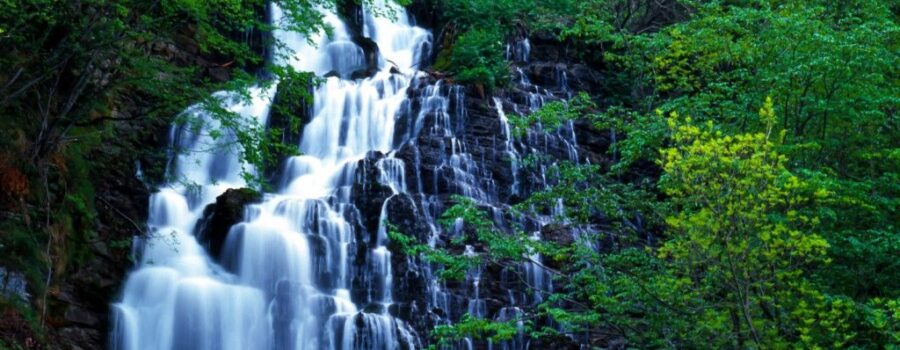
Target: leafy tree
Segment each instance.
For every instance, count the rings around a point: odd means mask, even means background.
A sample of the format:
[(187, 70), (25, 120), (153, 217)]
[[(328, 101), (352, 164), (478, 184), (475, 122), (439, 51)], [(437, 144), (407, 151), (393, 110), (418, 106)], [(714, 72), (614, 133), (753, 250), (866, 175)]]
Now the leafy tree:
[(688, 118), (682, 123), (674, 113), (669, 120), (674, 147), (663, 150), (661, 187), (675, 205), (675, 212), (666, 220), (670, 237), (659, 250), (660, 257), (671, 261), (677, 276), (692, 284), (710, 304), (718, 319), (731, 319), (733, 340), (740, 348), (750, 341), (755, 347), (771, 347), (782, 346), (806, 326), (792, 317), (802, 307), (807, 287), (803, 267), (824, 260), (828, 244), (822, 237), (809, 231), (819, 219), (798, 212), (814, 198), (827, 196), (827, 192), (810, 189), (808, 184), (786, 170), (787, 157), (777, 153), (771, 140), (774, 116), (770, 99), (759, 115), (769, 124), (766, 133), (725, 135), (713, 129), (711, 124), (705, 127), (694, 126)]
[[(448, 261), (461, 261), (446, 278), (461, 278), (472, 264), (496, 264), (503, 266), (530, 261), (529, 253), (540, 252), (547, 260), (558, 288), (540, 304), (524, 311), (525, 332), (534, 339), (562, 333), (586, 335), (589, 340), (600, 334), (617, 334), (636, 347), (692, 348), (697, 347), (770, 348), (888, 347), (897, 345), (896, 320), (900, 310), (896, 300), (877, 298), (861, 303), (825, 289), (818, 275), (830, 273), (831, 254), (829, 242), (815, 231), (822, 226), (821, 212), (837, 195), (819, 180), (805, 178), (789, 170), (790, 159), (779, 151), (786, 132), (776, 132), (777, 119), (772, 98), (767, 100), (757, 114), (766, 127), (762, 132), (731, 135), (709, 122), (700, 124), (672, 113), (666, 121), (668, 146), (661, 150), (659, 191), (667, 197), (661, 204), (653, 195), (603, 176), (599, 167), (560, 164), (550, 185), (515, 207), (520, 213), (547, 212), (561, 200), (567, 210), (555, 223), (570, 228), (582, 227), (574, 241), (567, 244), (528, 240), (523, 232), (498, 232), (472, 201), (461, 198), (442, 217), (445, 225), (462, 220), (476, 234), (456, 237), (452, 244), (470, 244), (484, 248), (476, 261), (467, 256), (454, 256), (449, 250), (421, 245), (407, 253), (429, 255), (436, 251)], [(517, 329), (507, 322), (494, 322), (467, 317), (452, 325), (444, 325), (432, 334), (438, 343), (454, 341), (466, 337), (498, 341), (511, 338)], [(661, 244), (635, 239), (645, 234), (632, 220), (642, 214), (648, 218), (666, 217)], [(598, 242), (608, 242), (610, 237), (618, 237), (618, 247), (597, 250)], [(550, 105), (544, 114), (556, 109), (558, 118), (568, 113)], [(412, 239), (395, 232), (391, 239), (406, 239), (407, 244)], [(534, 124), (543, 119), (538, 114), (527, 118)]]
[(450, 58), (450, 72), (454, 74), (460, 83), (469, 84), (475, 84), (479, 89), (489, 91), (506, 84), (509, 73), (509, 69), (503, 53), (504, 44), (502, 36), (497, 31), (482, 29), (473, 29), (461, 35), (454, 44)]
[[(156, 1), (108, 0), (63, 1), (47, 0), (20, 1), (0, 1), (0, 45), (5, 49), (0, 55), (0, 180), (0, 208), (5, 218), (0, 236), (0, 253), (17, 258), (3, 260), (5, 269), (25, 272), (33, 295), (40, 295), (35, 303), (42, 325), (47, 305), (46, 294), (57, 278), (74, 269), (90, 255), (89, 244), (98, 240), (95, 230), (96, 212), (92, 173), (103, 172), (106, 165), (88, 156), (117, 139), (139, 139), (152, 128), (168, 124), (179, 112), (196, 103), (203, 104), (219, 126), (212, 134), (236, 136), (231, 144), (246, 162), (258, 166), (271, 160), (276, 152), (290, 152), (291, 147), (281, 144), (278, 133), (250, 123), (243, 118), (222, 108), (222, 101), (211, 96), (211, 92), (225, 90), (242, 99), (248, 99), (250, 86), (267, 83), (262, 76), (275, 80), (296, 80), (294, 95), (302, 95), (311, 80), (288, 67), (266, 66), (265, 49), (273, 46), (279, 54), (287, 54), (283, 45), (267, 34), (276, 28), (308, 33), (326, 30), (320, 9), (333, 9), (332, 0), (276, 0), (286, 16), (276, 24), (265, 22), (266, 0), (160, 0)], [(227, 72), (213, 81), (207, 72), (214, 70)], [(200, 121), (183, 116), (181, 120), (198, 126)], [(114, 149), (108, 153), (138, 151)]]
[(451, 0), (443, 1), (438, 5), (445, 22), (460, 33), (470, 30), (492, 28), (501, 32), (504, 36), (512, 33), (516, 26), (523, 24), (525, 12), (533, 3), (541, 1), (527, 0), (520, 1), (506, 0)]

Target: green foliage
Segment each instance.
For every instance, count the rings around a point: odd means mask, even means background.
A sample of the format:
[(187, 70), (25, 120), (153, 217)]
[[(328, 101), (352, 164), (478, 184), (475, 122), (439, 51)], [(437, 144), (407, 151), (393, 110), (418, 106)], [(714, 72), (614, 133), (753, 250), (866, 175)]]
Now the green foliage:
[(619, 106), (609, 108), (605, 111), (597, 114), (593, 121), (593, 127), (603, 131), (607, 129), (624, 134), (624, 139), (618, 139), (611, 146), (610, 153), (616, 158), (612, 170), (619, 172), (623, 172), (639, 161), (651, 162), (657, 159), (658, 155), (657, 150), (663, 146), (668, 130), (661, 111), (649, 114), (634, 111)]
[(399, 251), (406, 255), (415, 257), (421, 255), (424, 260), (429, 263), (435, 264), (440, 267), (437, 273), (437, 277), (442, 280), (462, 280), (469, 269), (476, 267), (480, 263), (480, 259), (476, 256), (469, 256), (453, 254), (449, 250), (441, 248), (434, 248), (427, 245), (417, 243), (415, 238), (399, 232), (395, 226), (389, 224), (388, 236), (392, 249)]
[(876, 297), (889, 298), (900, 298), (900, 264), (894, 252), (900, 251), (900, 237), (897, 226), (898, 218), (897, 208), (900, 208), (900, 181), (896, 172), (886, 172), (870, 179), (860, 180), (841, 179), (833, 174), (805, 171), (804, 176), (830, 194), (814, 214), (821, 219), (821, 233), (830, 242), (829, 255), (832, 262), (816, 272), (816, 280), (836, 292), (860, 300)]
[(444, 48), (439, 54), (433, 68), (440, 71), (446, 71), (454, 75), (457, 81), (463, 84), (471, 84), (489, 92), (508, 83), (509, 70), (505, 57), (505, 41), (515, 33), (515, 29), (525, 23), (532, 0), (521, 1), (505, 0), (451, 0), (438, 2), (435, 6), (440, 12), (441, 20), (449, 30), (449, 36), (444, 38)]
[(504, 47), (503, 38), (497, 31), (482, 29), (472, 29), (461, 35), (453, 46), (450, 56), (450, 72), (454, 74), (460, 83), (480, 85), (489, 91), (506, 84), (508, 75), (508, 66), (503, 54)]
[(543, 130), (550, 131), (554, 131), (569, 121), (584, 119), (589, 119), (594, 116), (588, 114), (598, 107), (592, 100), (590, 96), (585, 92), (581, 92), (572, 98), (566, 101), (553, 101), (547, 103), (537, 110), (525, 116), (512, 115), (509, 119), (509, 123), (513, 128), (513, 135), (516, 137), (521, 137), (525, 135), (528, 128), (539, 125)]
[[(123, 145), (146, 143), (150, 135), (187, 107), (198, 102), (205, 104), (216, 124), (212, 134), (235, 136), (233, 146), (247, 163), (258, 168), (279, 153), (295, 153), (292, 147), (281, 144), (277, 132), (267, 131), (262, 125), (252, 125), (221, 107), (221, 101), (209, 97), (213, 91), (227, 90), (245, 100), (249, 98), (249, 89), (258, 83), (251, 71), (265, 69), (277, 80), (291, 78), (306, 84), (305, 74), (282, 67), (265, 67), (261, 50), (269, 45), (283, 49), (283, 43), (265, 42), (265, 34), (246, 41), (249, 33), (269, 32), (277, 27), (306, 33), (326, 30), (318, 7), (332, 8), (332, 0), (278, 0), (286, 19), (271, 25), (263, 22), (267, 2), (262, 0), (165, 0), (161, 1), (107, 0), (66, 1), (30, 0), (22, 1), (0, 1), (0, 46), (5, 48), (0, 57), (0, 177), (14, 179), (15, 195), (0, 194), (0, 207), (5, 221), (0, 229), (0, 252), (6, 257), (0, 265), (25, 274), (42, 321), (47, 315), (46, 293), (60, 280), (93, 257), (91, 246), (97, 244), (98, 199), (94, 192), (97, 173), (121, 173), (122, 169), (106, 169), (108, 159), (135, 159), (142, 150), (122, 149)], [(211, 69), (228, 70), (230, 81), (210, 81), (207, 71)], [(113, 248), (125, 248), (130, 242), (105, 236), (114, 242)], [(246, 171), (251, 184), (261, 180)], [(306, 92), (298, 86), (293, 90)]]
[(474, 339), (484, 339), (496, 342), (512, 339), (519, 331), (515, 320), (503, 322), (498, 322), (476, 318), (468, 314), (464, 314), (460, 321), (451, 325), (438, 325), (431, 331), (431, 336), (440, 340), (437, 344), (430, 345), (427, 349), (434, 350), (438, 349), (443, 345), (450, 345), (457, 341), (467, 338)]
[[(443, 50), (433, 68), (451, 73), (457, 81), (489, 91), (506, 85), (509, 71), (503, 51), (506, 40), (536, 32), (558, 37), (589, 66), (603, 70), (604, 94), (552, 102), (527, 116), (509, 116), (518, 138), (535, 125), (548, 132), (570, 121), (613, 132), (612, 167), (569, 163), (530, 155), (525, 164), (538, 163), (546, 169), (547, 185), (510, 209), (516, 215), (548, 215), (564, 208), (551, 227), (579, 232), (570, 243), (537, 241), (520, 232), (501, 232), (477, 202), (458, 196), (439, 221), (452, 236), (436, 248), (389, 227), (390, 248), (436, 266), (441, 280), (462, 280), (470, 269), (485, 265), (509, 268), (540, 252), (558, 288), (539, 305), (523, 310), (524, 329), (532, 339), (557, 335), (559, 330), (583, 333), (587, 339), (622, 338), (634, 348), (900, 348), (900, 235), (897, 228), (900, 187), (900, 143), (896, 113), (900, 101), (897, 8), (887, 1), (761, 0), (739, 1), (531, 0), (450, 0), (437, 2)], [(275, 29), (259, 20), (265, 1), (210, 0), (118, 1), (0, 1), (0, 45), (8, 49), (0, 57), (0, 147), (0, 171), (7, 163), (22, 164), (29, 205), (0, 225), (0, 250), (5, 266), (24, 272), (35, 290), (43, 290), (48, 272), (60, 273), (85, 258), (84, 243), (96, 239), (92, 229), (97, 211), (89, 170), (98, 167), (85, 155), (115, 134), (106, 121), (164, 120), (200, 100), (216, 121), (212, 136), (235, 141), (230, 144), (255, 169), (298, 150), (279, 142), (284, 136), (226, 110), (209, 92), (223, 89), (246, 101), (257, 80), (250, 74), (234, 68), (230, 82), (202, 80), (204, 67), (175, 64), (160, 46), (194, 44), (205, 58), (223, 67), (259, 67), (263, 61), (242, 34)], [(520, 331), (516, 324), (466, 317), (454, 324), (434, 328), (435, 347), (467, 338), (505, 340)], [(315, 8), (333, 8), (332, 0), (279, 1), (288, 19), (273, 26), (306, 33), (328, 30)], [(310, 75), (283, 67), (265, 67), (281, 83), (286, 116), (309, 101)], [(121, 116), (120, 107), (131, 97), (152, 101), (154, 108), (139, 116)], [(300, 120), (290, 119), (284, 132), (298, 132)], [(248, 167), (247, 181), (262, 184), (262, 180)], [(47, 214), (54, 218), (45, 223), (24, 223)], [(474, 254), (463, 254), (466, 244), (476, 248)], [(682, 120), (673, 111), (693, 116)], [(182, 120), (199, 128), (198, 120)]]
[(459, 32), (465, 32), (473, 29), (477, 30), (492, 29), (500, 35), (505, 36), (510, 34), (512, 30), (524, 20), (524, 13), (536, 1), (532, 0), (449, 0), (440, 2), (441, 15), (446, 23), (454, 25)]
[[(757, 114), (765, 129), (757, 133), (731, 134), (709, 122), (700, 124), (671, 112), (657, 144), (665, 144), (658, 161), (664, 172), (658, 187), (667, 198), (661, 204), (655, 194), (605, 175), (598, 166), (559, 163), (548, 168), (548, 186), (514, 207), (519, 214), (548, 213), (561, 201), (566, 211), (555, 219), (558, 225), (583, 225), (606, 219), (603, 232), (582, 231), (572, 244), (563, 246), (548, 242), (527, 242), (520, 233), (496, 233), (489, 219), (472, 202), (461, 199), (442, 215), (445, 226), (460, 218), (474, 226), (466, 240), (484, 249), (482, 264), (501, 265), (529, 261), (527, 254), (538, 252), (560, 270), (552, 270), (557, 288), (539, 305), (523, 311), (529, 320), (548, 318), (567, 332), (613, 332), (637, 347), (688, 348), (837, 348), (897, 347), (897, 301), (892, 288), (892, 271), (881, 277), (875, 268), (897, 264), (890, 257), (895, 245), (892, 224), (882, 214), (893, 211), (895, 197), (878, 197), (869, 202), (850, 194), (872, 193), (869, 188), (851, 190), (825, 175), (790, 171), (791, 160), (782, 152), (785, 132), (775, 132), (780, 122), (772, 99), (767, 99)], [(443, 326), (432, 335), (438, 344), (501, 333), (508, 324), (466, 318), (459, 323)], [(858, 272), (873, 279), (867, 292), (878, 297), (858, 301), (832, 291), (841, 289), (837, 282), (824, 279), (853, 273), (833, 260), (869, 259)], [(835, 211), (852, 209), (860, 223), (884, 228), (869, 232), (865, 244), (853, 235), (836, 240), (846, 247), (835, 247), (820, 230), (836, 224)], [(649, 229), (664, 227), (664, 239), (659, 245), (640, 248), (639, 231), (630, 219), (639, 216), (650, 219)], [(558, 330), (529, 321), (526, 334), (533, 338), (553, 336)], [(605, 252), (596, 249), (593, 242), (612, 236), (622, 245)], [(554, 118), (586, 118), (563, 109), (548, 109)], [(598, 126), (617, 122), (608, 116), (590, 116)], [(895, 181), (879, 184), (893, 189)], [(422, 247), (423, 255), (433, 248)], [(844, 286), (849, 292), (860, 288)], [(663, 119), (659, 111), (654, 118)]]
[[(438, 222), (452, 233), (457, 227), (457, 223), (462, 224), (460, 232), (449, 241), (445, 247), (441, 248), (430, 247), (416, 242), (415, 238), (399, 232), (393, 225), (389, 225), (388, 236), (391, 240), (391, 244), (406, 255), (415, 256), (421, 254), (425, 261), (438, 265), (437, 276), (444, 280), (463, 280), (467, 271), (483, 263), (497, 263), (507, 260), (520, 258), (536, 244), (522, 235), (508, 236), (497, 230), (492, 221), (484, 210), (478, 208), (473, 200), (460, 196), (454, 196), (453, 199), (456, 203), (444, 212)], [(477, 253), (473, 255), (462, 254), (465, 245), (476, 242), (485, 244), (489, 247), (484, 255)]]
[[(660, 257), (669, 260), (676, 274), (701, 292), (700, 297), (710, 302), (715, 298), (719, 299), (714, 317), (725, 319), (730, 312), (734, 316), (733, 343), (741, 345), (745, 340), (757, 347), (778, 347), (796, 341), (791, 333), (799, 331), (803, 346), (810, 346), (813, 339), (803, 339), (803, 332), (815, 332), (801, 320), (790, 319), (801, 313), (812, 319), (819, 316), (816, 305), (808, 305), (805, 294), (813, 294), (806, 282), (803, 267), (824, 261), (828, 244), (822, 237), (809, 231), (819, 220), (797, 211), (815, 197), (826, 197), (827, 192), (812, 188), (786, 169), (787, 157), (777, 154), (768, 133), (725, 135), (709, 126), (701, 127), (692, 124), (690, 118), (680, 121), (674, 113), (668, 122), (673, 131), (673, 147), (663, 150), (661, 187), (675, 205), (675, 212), (666, 219), (671, 237), (659, 250)], [(770, 104), (760, 112), (764, 117), (772, 109)], [(769, 119), (769, 131), (775, 120)]]
[[(869, 1), (853, 2), (863, 11), (847, 11), (830, 2), (800, 1), (781, 4), (758, 0), (747, 5), (726, 7), (716, 3), (700, 6), (697, 14), (692, 20), (673, 26), (654, 38), (661, 44), (653, 62), (654, 78), (660, 91), (676, 95), (663, 109), (682, 111), (703, 120), (712, 119), (729, 128), (756, 130), (763, 126), (755, 112), (755, 105), (767, 96), (772, 96), (774, 105), (791, 144), (790, 153), (799, 166), (827, 165), (846, 174), (870, 173), (869, 162), (873, 156), (886, 160), (884, 149), (896, 149), (896, 127), (890, 120), (900, 92), (895, 80), (899, 59), (896, 55), (899, 30), (886, 4)], [(853, 135), (836, 140), (845, 130), (860, 130)]]

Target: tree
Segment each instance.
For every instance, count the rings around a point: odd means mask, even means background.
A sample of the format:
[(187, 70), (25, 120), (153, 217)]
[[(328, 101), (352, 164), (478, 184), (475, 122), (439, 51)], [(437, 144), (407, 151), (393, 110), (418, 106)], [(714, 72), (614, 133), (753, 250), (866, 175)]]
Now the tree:
[[(446, 248), (419, 245), (410, 250), (411, 238), (394, 231), (391, 236), (409, 255), (422, 255), (437, 265), (443, 278), (461, 278), (468, 269), (483, 263), (508, 267), (523, 262), (535, 263), (530, 254), (541, 253), (558, 286), (541, 304), (525, 309), (517, 321), (524, 321), (527, 336), (538, 339), (562, 333), (583, 335), (591, 341), (600, 341), (612, 334), (626, 339), (630, 345), (640, 347), (788, 348), (883, 347), (898, 343), (896, 320), (900, 312), (897, 300), (875, 298), (863, 304), (845, 296), (829, 293), (818, 280), (817, 274), (828, 271), (830, 243), (814, 231), (820, 226), (819, 209), (835, 195), (816, 181), (806, 180), (788, 170), (789, 158), (778, 151), (785, 132), (776, 132), (777, 121), (772, 99), (767, 99), (758, 113), (766, 127), (764, 132), (730, 135), (710, 122), (700, 124), (671, 112), (668, 118), (668, 146), (660, 151), (663, 174), (658, 186), (665, 199), (662, 203), (639, 188), (609, 180), (598, 167), (560, 164), (547, 190), (537, 192), (516, 207), (523, 216), (545, 211), (561, 201), (568, 210), (552, 224), (578, 230), (578, 237), (568, 243), (529, 240), (523, 232), (500, 232), (473, 201), (462, 198), (442, 215), (444, 224), (463, 222), (464, 231), (475, 233), (456, 237), (451, 245), (469, 244), (484, 249), (474, 256), (455, 256)], [(443, 325), (432, 334), (439, 344), (468, 337), (501, 341), (516, 334), (514, 325), (507, 321), (495, 322), (467, 317), (452, 325)], [(652, 218), (666, 216), (660, 245), (634, 238), (646, 235), (631, 220), (639, 215), (649, 219), (651, 230), (659, 230)], [(598, 249), (598, 242), (609, 242), (612, 236), (620, 245)], [(539, 115), (525, 118), (537, 123)]]
[(724, 135), (710, 124), (696, 127), (689, 118), (681, 121), (674, 112), (668, 121), (672, 130), (673, 147), (663, 150), (661, 187), (675, 206), (674, 214), (667, 218), (669, 239), (659, 250), (660, 257), (669, 260), (676, 274), (690, 282), (715, 312), (732, 319), (732, 340), (738, 348), (749, 342), (755, 347), (769, 347), (782, 346), (794, 336), (801, 324), (792, 318), (806, 288), (804, 266), (825, 261), (827, 242), (809, 229), (818, 223), (818, 219), (803, 214), (798, 210), (808, 205), (813, 198), (827, 196), (827, 192), (817, 190), (811, 197), (809, 185), (786, 169), (787, 158), (775, 151), (775, 144), (770, 140), (775, 119), (770, 98), (760, 112), (760, 118), (768, 124), (766, 133)]
[[(257, 82), (253, 72), (265, 64), (260, 48), (278, 44), (264, 40), (265, 35), (252, 36), (258, 41), (246, 41), (244, 34), (272, 31), (273, 25), (264, 21), (265, 1), (208, 0), (109, 1), (103, 0), (66, 1), (29, 0), (0, 2), (0, 93), (0, 178), (12, 180), (1, 185), (0, 208), (6, 218), (0, 226), (0, 252), (11, 257), (2, 264), (11, 271), (24, 271), (33, 295), (40, 295), (34, 303), (43, 325), (47, 304), (46, 297), (56, 278), (73, 269), (90, 253), (89, 244), (98, 240), (95, 231), (96, 212), (92, 172), (102, 172), (105, 165), (88, 156), (115, 139), (137, 138), (153, 126), (166, 125), (189, 105), (205, 102), (224, 127), (235, 126), (235, 130), (220, 130), (239, 134), (237, 146), (246, 160), (257, 165), (275, 145), (263, 126), (246, 129), (235, 114), (218, 113), (221, 101), (209, 97), (213, 90), (230, 90), (244, 97), (248, 87)], [(330, 0), (279, 0), (287, 19), (276, 26), (307, 33), (325, 28), (317, 5), (329, 5)], [(213, 82), (204, 72), (211, 69), (227, 70), (229, 76)], [(274, 76), (285, 77), (297, 72), (269, 67)], [(118, 126), (128, 124), (131, 132), (123, 132)]]

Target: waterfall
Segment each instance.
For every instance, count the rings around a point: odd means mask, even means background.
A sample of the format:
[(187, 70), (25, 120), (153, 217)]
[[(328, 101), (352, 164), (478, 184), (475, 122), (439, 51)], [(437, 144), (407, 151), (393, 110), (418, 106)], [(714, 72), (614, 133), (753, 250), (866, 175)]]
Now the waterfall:
[[(184, 111), (204, 122), (200, 130), (175, 125), (170, 134), (173, 147), (182, 151), (170, 158), (169, 171), (177, 181), (167, 184), (151, 197), (148, 224), (152, 234), (135, 240), (136, 265), (126, 281), (121, 300), (112, 306), (111, 349), (410, 349), (418, 347), (417, 340), (405, 324), (387, 313), (392, 301), (391, 257), (381, 226), (375, 241), (359, 241), (365, 236), (353, 220), (359, 209), (352, 203), (350, 189), (357, 166), (369, 151), (392, 152), (396, 116), (406, 98), (406, 90), (416, 75), (421, 52), (431, 47), (431, 33), (409, 23), (404, 8), (383, 2), (372, 6), (394, 6), (395, 20), (375, 16), (365, 9), (363, 35), (378, 45), (378, 70), (369, 78), (348, 79), (366, 66), (366, 56), (343, 22), (334, 13), (322, 12), (333, 33), (309, 38), (278, 29), (273, 34), (291, 50), (276, 58), (300, 71), (310, 71), (325, 79), (315, 90), (311, 119), (304, 129), (299, 145), (302, 155), (287, 159), (278, 191), (265, 194), (262, 202), (247, 209), (243, 222), (231, 228), (218, 260), (211, 256), (192, 233), (205, 208), (229, 188), (247, 187), (240, 172), (248, 167), (226, 145), (234, 142), (234, 136), (210, 137), (217, 123), (198, 106)], [(226, 92), (216, 94), (227, 108), (257, 125), (265, 125), (277, 84), (251, 89), (251, 101), (239, 101)], [(378, 179), (396, 193), (406, 192), (404, 161), (387, 157), (377, 164), (382, 173)], [(271, 16), (276, 24), (283, 16), (281, 10), (273, 4)]]

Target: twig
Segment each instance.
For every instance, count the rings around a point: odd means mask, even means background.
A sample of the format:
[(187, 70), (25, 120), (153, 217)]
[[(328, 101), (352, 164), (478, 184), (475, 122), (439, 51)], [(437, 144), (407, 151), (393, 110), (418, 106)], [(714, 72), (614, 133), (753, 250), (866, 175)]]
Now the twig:
[(111, 205), (111, 204), (101, 197), (96, 198), (108, 207), (114, 210), (115, 212), (128, 221), (140, 232), (141, 236), (147, 237), (147, 235), (143, 228), (127, 215), (122, 212), (117, 208)]

